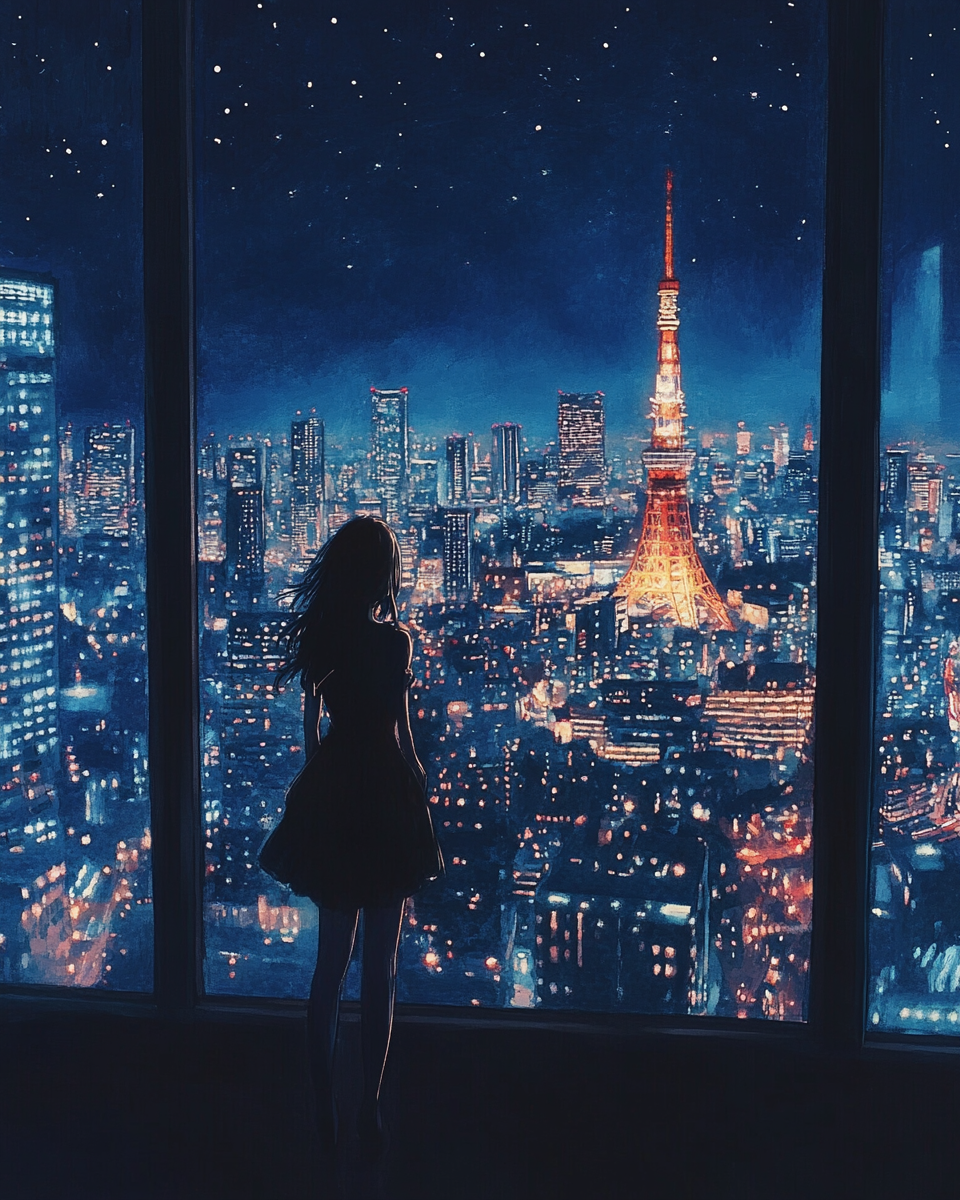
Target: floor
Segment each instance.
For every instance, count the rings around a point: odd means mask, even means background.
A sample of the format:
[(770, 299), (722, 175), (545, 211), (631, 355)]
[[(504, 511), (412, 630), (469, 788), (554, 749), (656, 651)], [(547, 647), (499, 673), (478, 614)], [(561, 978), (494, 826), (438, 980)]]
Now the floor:
[(3, 1087), (0, 1091), (0, 1195), (6, 1200), (190, 1200), (284, 1200), (308, 1196), (333, 1200), (555, 1200), (656, 1194), (673, 1198), (919, 1197), (960, 1195), (954, 1148), (960, 1084), (960, 1063), (888, 1052), (876, 1059), (828, 1063), (793, 1048), (668, 1035), (627, 1039), (604, 1034), (464, 1028), (398, 1021), (383, 1096), (389, 1143), (382, 1165), (364, 1164), (351, 1131), (358, 1097), (359, 1047), (357, 1023), (343, 1022), (339, 1055), (342, 1137), (336, 1165), (325, 1165), (310, 1137), (302, 1025), (295, 1020), (174, 1025), (138, 1017), (66, 1016), (4, 1021)]

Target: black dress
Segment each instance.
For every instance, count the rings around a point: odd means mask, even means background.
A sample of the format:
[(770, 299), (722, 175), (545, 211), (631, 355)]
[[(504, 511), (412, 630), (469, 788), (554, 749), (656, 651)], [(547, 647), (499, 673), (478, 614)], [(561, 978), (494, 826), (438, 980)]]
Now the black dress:
[(403, 694), (412, 679), (410, 634), (398, 625), (363, 620), (343, 634), (339, 649), (323, 667), (307, 672), (304, 685), (323, 697), (331, 727), (288, 791), (284, 819), (261, 850), (261, 867), (296, 892), (330, 908), (350, 909), (398, 902), (443, 873), (443, 863), (422, 787), (400, 750), (397, 732), (397, 712), (402, 710)]

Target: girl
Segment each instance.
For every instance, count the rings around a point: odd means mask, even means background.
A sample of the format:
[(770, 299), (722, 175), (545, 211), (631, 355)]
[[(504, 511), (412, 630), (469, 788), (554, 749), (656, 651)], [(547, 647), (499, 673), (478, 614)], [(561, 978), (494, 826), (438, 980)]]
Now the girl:
[[(407, 700), (412, 652), (411, 633), (399, 623), (396, 596), (400, 581), (400, 551), (394, 534), (383, 520), (364, 516), (346, 523), (325, 543), (299, 585), (292, 590), (292, 615), (284, 630), (286, 653), (279, 683), (298, 674), (305, 692), (304, 727), (307, 762), (288, 792), (284, 819), (261, 852), (261, 867), (296, 892), (311, 897), (320, 907), (319, 953), (308, 1006), (308, 1044), (320, 1135), (328, 1150), (336, 1145), (337, 1119), (333, 1090), (333, 1068), (340, 990), (351, 957), (360, 909), (364, 912), (361, 1017), (364, 1091), (357, 1127), (362, 1141), (373, 1154), (383, 1149), (379, 1096), (392, 1025), (399, 933), (405, 898), (444, 870), (424, 794), (426, 776), (413, 745)], [(322, 704), (326, 706), (331, 726), (321, 742), (318, 731)]]

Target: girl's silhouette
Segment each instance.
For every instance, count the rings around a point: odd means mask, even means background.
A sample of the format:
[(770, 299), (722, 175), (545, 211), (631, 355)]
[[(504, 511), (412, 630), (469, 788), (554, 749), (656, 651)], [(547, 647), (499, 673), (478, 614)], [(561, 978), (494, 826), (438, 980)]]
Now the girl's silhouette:
[[(426, 775), (413, 746), (407, 699), (412, 651), (411, 633), (399, 623), (396, 596), (400, 581), (400, 551), (389, 525), (374, 517), (359, 517), (342, 526), (325, 544), (292, 594), (292, 615), (284, 630), (286, 650), (280, 681), (299, 674), (305, 694), (304, 721), (307, 762), (289, 790), (284, 818), (261, 851), (261, 865), (273, 876), (320, 905), (319, 954), (308, 1007), (308, 1044), (321, 1138), (329, 1149), (336, 1143), (337, 1119), (333, 1091), (333, 1066), (340, 992), (353, 947), (360, 909), (364, 912), (361, 1018), (364, 1091), (357, 1127), (362, 1139), (373, 1152), (382, 1146), (379, 1095), (392, 1025), (399, 933), (405, 898), (444, 869), (425, 798)], [(321, 705), (325, 704), (331, 725), (321, 742), (319, 732)]]

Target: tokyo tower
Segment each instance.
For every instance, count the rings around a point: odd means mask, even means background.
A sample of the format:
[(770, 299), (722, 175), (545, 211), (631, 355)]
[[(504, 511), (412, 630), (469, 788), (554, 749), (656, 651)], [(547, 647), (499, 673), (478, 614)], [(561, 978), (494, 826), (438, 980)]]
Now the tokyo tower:
[(628, 610), (632, 615), (648, 615), (666, 625), (709, 630), (734, 628), (722, 601), (703, 566), (692, 538), (687, 482), (689, 471), (695, 460), (695, 451), (686, 448), (684, 418), (686, 414), (681, 378), (678, 338), (679, 321), (677, 301), (680, 286), (673, 269), (672, 171), (666, 171), (666, 200), (664, 274), (659, 285), (659, 310), (657, 324), (659, 332), (658, 373), (649, 416), (653, 423), (650, 447), (642, 454), (647, 473), (647, 496), (640, 539), (631, 565), (617, 586), (613, 595), (626, 598)]

